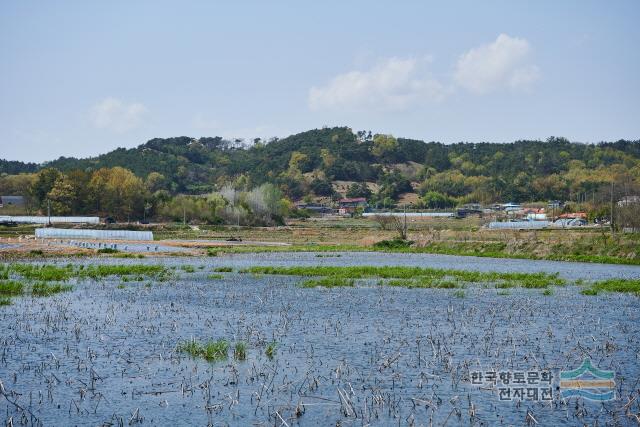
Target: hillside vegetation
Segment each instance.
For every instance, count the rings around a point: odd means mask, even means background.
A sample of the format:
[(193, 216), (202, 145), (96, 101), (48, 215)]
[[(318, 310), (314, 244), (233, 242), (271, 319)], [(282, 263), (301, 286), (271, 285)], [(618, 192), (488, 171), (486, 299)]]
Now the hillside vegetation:
[[(563, 138), (551, 137), (544, 141), (518, 141), (511, 143), (460, 143), (448, 145), (376, 134), (341, 127), (317, 129), (270, 141), (255, 140), (250, 144), (219, 138), (155, 138), (133, 149), (121, 148), (93, 158), (80, 159), (63, 157), (41, 165), (0, 160), (0, 194), (29, 194), (33, 199), (33, 208), (42, 208), (45, 199), (58, 201), (57, 210), (73, 212), (104, 211), (94, 198), (79, 198), (72, 192), (99, 191), (115, 174), (128, 183), (128, 189), (147, 193), (142, 199), (130, 204), (127, 215), (142, 215), (145, 204), (151, 204), (154, 209), (177, 194), (198, 195), (232, 189), (247, 192), (267, 183), (289, 200), (335, 196), (336, 182), (349, 182), (345, 196), (366, 196), (371, 204), (391, 206), (407, 193), (419, 193), (418, 206), (430, 208), (446, 208), (468, 202), (527, 201), (565, 200), (596, 205), (606, 214), (606, 201), (612, 196), (610, 184), (614, 183), (615, 197), (636, 193), (640, 179), (640, 141), (621, 141), (595, 144), (572, 143)], [(132, 171), (132, 177), (121, 171), (104, 172), (116, 167)], [(114, 207), (124, 202), (115, 199)]]

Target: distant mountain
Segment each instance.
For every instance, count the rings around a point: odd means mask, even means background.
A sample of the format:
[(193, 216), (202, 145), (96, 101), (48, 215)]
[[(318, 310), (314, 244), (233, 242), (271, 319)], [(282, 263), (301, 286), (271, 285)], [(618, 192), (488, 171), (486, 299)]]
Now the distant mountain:
[[(0, 160), (0, 173), (12, 174), (35, 171), (44, 167), (52, 167), (65, 171), (77, 169), (94, 170), (103, 167), (123, 166), (142, 178), (153, 172), (164, 174), (173, 192), (190, 193), (205, 193), (231, 177), (244, 175), (252, 185), (270, 182), (278, 184), (293, 197), (298, 197), (323, 182), (342, 181), (376, 182), (382, 185), (393, 175), (422, 186), (423, 191), (435, 190), (456, 197), (471, 193), (476, 182), (489, 192), (493, 191), (515, 199), (546, 196), (544, 188), (538, 188), (535, 194), (526, 195), (527, 187), (552, 185), (556, 182), (545, 184), (544, 179), (556, 176), (566, 181), (578, 173), (585, 174), (581, 182), (597, 183), (603, 180), (593, 176), (594, 170), (603, 175), (613, 165), (623, 169), (636, 171), (640, 164), (640, 141), (623, 140), (596, 144), (573, 143), (563, 138), (552, 137), (544, 141), (518, 141), (511, 143), (468, 143), (446, 144), (401, 138), (377, 143), (371, 132), (354, 132), (345, 126), (312, 130), (267, 142), (262, 141), (246, 146), (218, 137), (197, 139), (188, 137), (157, 138), (130, 150), (121, 148), (96, 157), (81, 159), (63, 157), (40, 165), (12, 161)], [(565, 194), (586, 189), (564, 187)]]

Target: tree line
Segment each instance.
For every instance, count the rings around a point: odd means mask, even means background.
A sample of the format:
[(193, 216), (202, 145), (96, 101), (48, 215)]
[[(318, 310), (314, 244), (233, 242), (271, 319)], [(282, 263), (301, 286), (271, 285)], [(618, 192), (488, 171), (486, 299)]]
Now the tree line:
[(291, 201), (308, 198), (336, 198), (345, 194), (336, 194), (336, 182), (351, 182), (346, 195), (350, 197), (366, 197), (373, 206), (393, 207), (405, 193), (419, 193), (417, 207), (448, 208), (467, 203), (524, 202), (560, 200), (578, 203), (603, 199), (608, 185), (633, 191), (640, 181), (640, 141), (622, 141), (587, 144), (571, 142), (564, 138), (551, 137), (544, 141), (518, 141), (511, 143), (468, 143), (446, 144), (401, 138), (364, 131), (354, 132), (346, 126), (311, 130), (281, 139), (244, 141), (215, 138), (158, 138), (131, 149), (118, 149), (97, 157), (85, 159), (63, 158), (41, 165), (0, 162), (0, 172), (17, 181), (36, 173), (40, 189), (34, 192), (34, 204), (39, 210), (45, 193), (58, 211), (79, 212), (81, 206), (102, 212), (113, 211), (118, 217), (137, 216), (151, 208), (156, 213), (161, 203), (179, 194), (194, 195), (212, 194), (233, 183), (246, 192), (269, 183)]
[(117, 166), (110, 168), (103, 168), (90, 172), (75, 169), (67, 172), (49, 167), (42, 169), (36, 173), (0, 176), (0, 194), (22, 195), (25, 199), (25, 209), (29, 214), (76, 215), (96, 215), (113, 218), (122, 221), (138, 221), (152, 218), (179, 221), (195, 221), (213, 224), (220, 223), (230, 223), (242, 225), (267, 225), (282, 224), (291, 206), (278, 188), (271, 184), (263, 184), (251, 189), (243, 179), (222, 187), (220, 191), (197, 196), (173, 194), (169, 191), (170, 186), (165, 177), (157, 172), (152, 172), (142, 179), (126, 168)]

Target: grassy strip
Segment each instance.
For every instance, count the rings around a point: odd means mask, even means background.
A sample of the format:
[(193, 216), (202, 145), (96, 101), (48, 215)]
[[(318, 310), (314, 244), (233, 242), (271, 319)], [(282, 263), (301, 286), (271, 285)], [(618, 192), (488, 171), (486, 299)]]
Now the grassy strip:
[(377, 284), (395, 287), (418, 288), (429, 288), (452, 289), (462, 287), (457, 281), (430, 277), (419, 277), (415, 279), (402, 279), (380, 280)]
[(10, 295), (8, 296), (17, 295), (22, 295), (24, 287), (22, 283), (15, 281), (4, 281), (0, 283), (0, 295)]
[(211, 255), (218, 255), (222, 253), (254, 253), (277, 252), (375, 252), (398, 253), (417, 253), (447, 255), (516, 259), (548, 260), (557, 261), (596, 263), (626, 265), (640, 265), (640, 258), (631, 258), (602, 255), (570, 254), (552, 254), (544, 256), (539, 256), (532, 253), (509, 253), (504, 250), (505, 245), (501, 243), (487, 243), (479, 247), (464, 244), (446, 245), (436, 243), (426, 247), (400, 247), (344, 245), (303, 245), (281, 246), (223, 246), (211, 251)]
[(10, 274), (16, 274), (27, 280), (34, 280), (46, 282), (51, 281), (66, 281), (74, 277), (81, 278), (99, 278), (114, 275), (122, 276), (131, 275), (158, 275), (167, 273), (168, 271), (164, 266), (156, 265), (91, 265), (86, 267), (82, 265), (74, 267), (73, 265), (60, 266), (47, 264), (42, 265), (34, 264), (26, 264), (12, 263), (0, 267), (0, 279), (4, 279), (8, 278)]
[[(51, 284), (44, 282), (33, 283), (31, 290), (31, 295), (38, 297), (43, 297), (50, 296), (57, 293), (64, 292), (72, 290), (72, 286), (68, 285), (64, 285), (59, 283)], [(0, 295), (7, 296), (14, 296), (23, 295), (25, 292), (25, 287), (23, 283), (16, 281), (2, 281), (0, 284)]]
[(336, 279), (359, 279), (368, 278), (391, 279), (405, 279), (380, 282), (391, 286), (416, 287), (458, 287), (456, 282), (481, 283), (496, 283), (499, 288), (515, 287), (534, 288), (544, 288), (551, 285), (556, 286), (563, 286), (567, 282), (556, 274), (538, 273), (508, 273), (468, 271), (463, 270), (392, 266), (377, 267), (373, 266), (350, 266), (346, 267), (328, 266), (275, 267), (267, 266), (260, 266), (241, 270), (245, 273), (283, 275), (330, 277)]
[(0, 306), (7, 306), (12, 305), (12, 301), (10, 298), (4, 297), (0, 297)]
[(581, 291), (585, 295), (598, 295), (601, 291), (610, 292), (631, 293), (640, 296), (640, 280), (636, 279), (611, 279), (603, 281), (595, 282), (591, 287)]
[(73, 267), (69, 265), (62, 267), (52, 265), (20, 264), (14, 263), (5, 266), (3, 269), (6, 274), (16, 274), (28, 280), (49, 281), (67, 281), (73, 276)]
[(118, 253), (113, 255), (113, 258), (119, 258), (138, 259), (142, 259), (146, 258), (145, 255), (141, 254), (125, 253)]
[(323, 287), (327, 288), (340, 287), (353, 287), (354, 283), (353, 279), (349, 279), (338, 277), (325, 277), (318, 279), (310, 279), (305, 281), (300, 284), (301, 287), (306, 288)]
[(44, 282), (40, 282), (33, 285), (32, 290), (32, 295), (41, 297), (45, 297), (53, 295), (58, 293), (70, 291), (72, 290), (72, 286), (68, 285), (63, 285), (58, 283), (54, 284), (49, 284)]
[(96, 253), (101, 254), (115, 254), (120, 253), (120, 251), (116, 249), (112, 248), (101, 248), (96, 250)]

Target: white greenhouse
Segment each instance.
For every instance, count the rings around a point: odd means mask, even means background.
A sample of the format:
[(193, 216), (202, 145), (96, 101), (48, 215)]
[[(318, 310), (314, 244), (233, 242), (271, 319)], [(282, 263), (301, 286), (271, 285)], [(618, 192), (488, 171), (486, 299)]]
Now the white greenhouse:
[(517, 221), (513, 222), (491, 222), (488, 224), (488, 228), (493, 229), (518, 229), (516, 230), (525, 229), (541, 229), (549, 227), (552, 223), (549, 221)]
[(44, 216), (0, 216), (0, 222), (10, 222), (28, 224), (37, 224), (60, 223), (87, 224), (97, 224), (100, 222), (99, 217), (93, 216), (50, 216), (52, 217)]
[(153, 241), (153, 233), (149, 231), (112, 230), (71, 229), (49, 228), (39, 228), (35, 230), (35, 238), (73, 238), (103, 240), (119, 240), (142, 241)]

